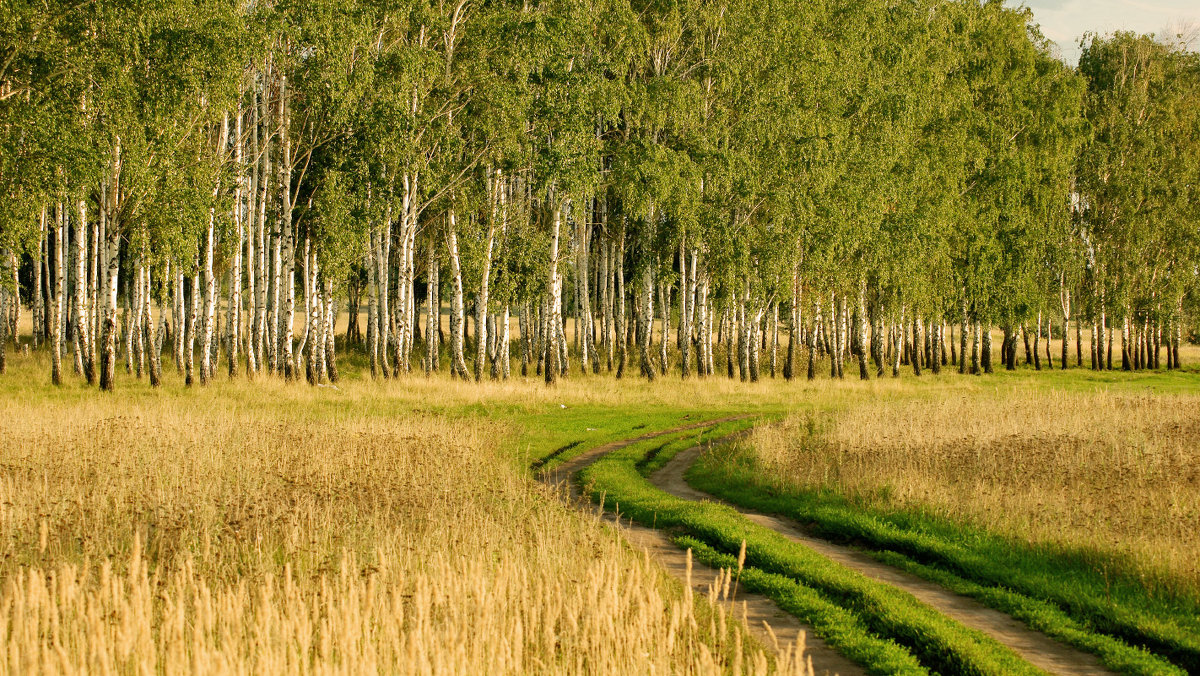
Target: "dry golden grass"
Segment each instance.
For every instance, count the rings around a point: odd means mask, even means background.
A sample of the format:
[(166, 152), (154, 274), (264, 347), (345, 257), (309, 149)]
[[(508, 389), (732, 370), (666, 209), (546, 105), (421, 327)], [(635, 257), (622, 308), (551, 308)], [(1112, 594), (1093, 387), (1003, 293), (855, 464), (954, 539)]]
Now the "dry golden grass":
[[(497, 442), (515, 431), (497, 423), (364, 411), (364, 402), (381, 391), (349, 385), (335, 406), (323, 400), (328, 393), (264, 380), (254, 385), (226, 384), (180, 396), (127, 394), (0, 397), (0, 530), (4, 537), (0, 577), (0, 673), (591, 673), (765, 673), (769, 660), (729, 616), (718, 584), (710, 604), (666, 583), (659, 570), (594, 519), (574, 514), (497, 450)], [(804, 663), (791, 651), (775, 667), (800, 674)]]
[(1011, 387), (972, 393), (938, 390), (920, 398), (895, 398), (856, 402), (833, 414), (791, 417), (779, 425), (757, 429), (753, 438), (756, 455), (767, 477), (781, 485), (830, 486), (877, 504), (924, 507), (948, 518), (972, 522), (1031, 541), (1075, 545), (1129, 556), (1141, 573), (1168, 584), (1200, 588), (1200, 425), (1200, 396), (1042, 390)]

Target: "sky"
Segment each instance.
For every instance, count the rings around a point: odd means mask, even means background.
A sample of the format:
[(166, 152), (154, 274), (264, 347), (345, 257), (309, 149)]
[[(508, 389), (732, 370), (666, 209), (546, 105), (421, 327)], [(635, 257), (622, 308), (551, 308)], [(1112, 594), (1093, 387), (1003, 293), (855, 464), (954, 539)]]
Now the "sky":
[[(1026, 5), (1032, 9), (1035, 19), (1041, 26), (1043, 33), (1058, 44), (1064, 59), (1073, 65), (1079, 57), (1078, 38), (1085, 32), (1107, 33), (1117, 30), (1131, 30), (1136, 32), (1162, 35), (1169, 25), (1174, 33), (1178, 26), (1190, 23), (1193, 27), (1200, 27), (1200, 0), (1006, 0), (1006, 4), (1012, 6)], [(1195, 50), (1199, 45), (1194, 41), (1191, 46)]]

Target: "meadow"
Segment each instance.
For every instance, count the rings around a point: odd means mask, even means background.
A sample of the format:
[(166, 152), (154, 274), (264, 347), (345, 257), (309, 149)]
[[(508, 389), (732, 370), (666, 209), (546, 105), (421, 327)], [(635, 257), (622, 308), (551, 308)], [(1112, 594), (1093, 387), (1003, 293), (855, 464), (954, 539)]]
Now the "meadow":
[(838, 491), (867, 506), (921, 509), (945, 519), (975, 524), (1028, 542), (1059, 545), (1108, 553), (1154, 584), (1184, 589), (1200, 597), (1200, 446), (1200, 392), (1167, 394), (1102, 389), (1084, 392), (1004, 386), (969, 397), (933, 397), (904, 401), (860, 402), (828, 415), (800, 415), (756, 429), (748, 445), (765, 482)]
[[(476, 387), (444, 380), (346, 383), (337, 389), (300, 387), (271, 379), (152, 391), (130, 378), (114, 396), (100, 396), (82, 386), (54, 389), (43, 385), (43, 360), (13, 363), (0, 388), (0, 527), (4, 535), (0, 581), (0, 673), (730, 673), (801, 672), (802, 661), (777, 661), (745, 635), (729, 603), (692, 596), (594, 518), (572, 511), (526, 470), (519, 416), (559, 410), (558, 394), (586, 406), (595, 396), (567, 386), (552, 394), (533, 383)], [(478, 409), (482, 401), (508, 401), (509, 415), (493, 417)]]
[[(727, 589), (695, 596), (593, 515), (572, 509), (530, 469), (552, 467), (604, 442), (734, 414), (754, 415), (721, 433), (753, 427), (743, 441), (714, 448), (694, 469), (698, 485), (734, 501), (746, 495), (832, 495), (855, 514), (920, 514), (953, 531), (1024, 542), (1039, 551), (1067, 552), (1117, 580), (1141, 580), (1152, 606), (1183, 611), (1197, 603), (1197, 480), (1193, 442), (1200, 416), (1200, 380), (1195, 372), (1096, 373), (1080, 370), (891, 378), (743, 383), (723, 378), (645, 381), (573, 374), (550, 389), (534, 378), (475, 384), (439, 376), (373, 381), (350, 359), (338, 386), (309, 387), (266, 376), (188, 389), (171, 374), (157, 391), (123, 372), (116, 393), (98, 393), (75, 381), (53, 388), (45, 354), (12, 357), (0, 388), (0, 521), (5, 547), (0, 566), (0, 670), (4, 673), (804, 673), (805, 661), (758, 642), (739, 621)], [(735, 566), (737, 545), (751, 539), (751, 560), (740, 583), (789, 590), (794, 608), (845, 632), (850, 656), (923, 674), (931, 655), (965, 650), (986, 673), (1001, 673), (1017, 664), (999, 648), (922, 609), (884, 626), (825, 591), (802, 591), (795, 575), (761, 566), (753, 537), (739, 530), (720, 543), (677, 528), (673, 537), (713, 566)], [(685, 436), (673, 446), (641, 444), (625, 453), (633, 474), (650, 472), (691, 441)], [(907, 603), (887, 590), (856, 586), (817, 558), (795, 564), (897, 609)], [(618, 483), (605, 487), (626, 513), (637, 508)], [(924, 637), (916, 649), (897, 642), (888, 632)], [(669, 510), (654, 505), (647, 519), (663, 527)]]

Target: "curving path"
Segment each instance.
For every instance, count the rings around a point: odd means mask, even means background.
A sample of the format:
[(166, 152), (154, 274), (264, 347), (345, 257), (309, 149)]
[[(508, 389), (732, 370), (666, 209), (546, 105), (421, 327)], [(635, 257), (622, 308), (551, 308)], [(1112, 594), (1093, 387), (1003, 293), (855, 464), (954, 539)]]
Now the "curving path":
[[(737, 590), (737, 615), (741, 616), (753, 635), (769, 650), (788, 647), (801, 639), (816, 674), (840, 674), (844, 676), (858, 676), (866, 674), (860, 666), (846, 659), (814, 635), (810, 628), (802, 623), (794, 616), (782, 610), (768, 597), (750, 592), (743, 588)], [(610, 511), (600, 517), (619, 527), (626, 540), (636, 547), (643, 549), (670, 575), (699, 594), (707, 594), (710, 584), (718, 575), (718, 570), (692, 560), (689, 574), (687, 553), (679, 548), (661, 531), (624, 521)], [(538, 475), (543, 483), (565, 489), (578, 507), (592, 511), (596, 508), (585, 501), (572, 478), (577, 472), (606, 454), (648, 439), (705, 427), (750, 416), (737, 416), (700, 422), (602, 445)]]
[[(1030, 628), (1008, 615), (985, 606), (973, 599), (949, 591), (939, 585), (883, 564), (856, 550), (807, 535), (792, 520), (764, 514), (725, 502), (753, 522), (776, 531), (790, 540), (808, 547), (828, 558), (867, 577), (906, 591), (923, 603), (962, 624), (986, 634), (1009, 648), (1028, 662), (1049, 673), (1066, 675), (1113, 674), (1095, 656), (1058, 642)], [(705, 448), (698, 446), (678, 453), (650, 477), (651, 482), (660, 489), (684, 500), (724, 502), (713, 496), (692, 488), (684, 478), (686, 471), (697, 459)]]
[[(1112, 674), (1095, 656), (1070, 647), (1035, 631), (1006, 614), (987, 607), (977, 601), (877, 561), (857, 550), (810, 536), (786, 518), (764, 514), (725, 502), (745, 517), (870, 578), (902, 590), (951, 619), (986, 634), (1007, 647), (1027, 661), (1048, 673), (1065, 675)], [(795, 617), (781, 610), (770, 598), (740, 589), (737, 598), (745, 603), (746, 621), (753, 633), (768, 647), (772, 646), (771, 632), (786, 646), (806, 632), (806, 650), (817, 673), (864, 674), (863, 669), (831, 649)], [(719, 571), (692, 561), (692, 577), (687, 574), (687, 555), (660, 531), (628, 522), (609, 512), (601, 517), (619, 526), (627, 540), (649, 552), (671, 575), (704, 594)], [(557, 467), (538, 474), (541, 481), (554, 486), (565, 486), (573, 500), (583, 508), (584, 498), (571, 478), (581, 469), (609, 453), (648, 439), (751, 417), (735, 416), (689, 424), (599, 446)], [(689, 486), (683, 476), (706, 448), (697, 446), (680, 452), (649, 477), (652, 485), (683, 500), (724, 502)]]

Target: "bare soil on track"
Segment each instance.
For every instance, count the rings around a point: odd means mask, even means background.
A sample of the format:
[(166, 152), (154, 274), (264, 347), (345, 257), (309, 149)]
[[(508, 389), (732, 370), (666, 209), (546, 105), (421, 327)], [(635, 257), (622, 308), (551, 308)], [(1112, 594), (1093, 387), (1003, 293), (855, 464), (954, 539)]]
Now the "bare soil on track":
[[(859, 551), (805, 534), (792, 520), (746, 509), (726, 502), (730, 506), (755, 523), (774, 530), (790, 540), (808, 547), (828, 558), (867, 577), (900, 589), (955, 621), (984, 633), (1007, 647), (1030, 663), (1051, 674), (1072, 675), (1112, 674), (1095, 656), (1061, 643), (1029, 628), (1009, 615), (987, 607), (975, 600), (949, 591), (941, 586), (879, 562)], [(680, 452), (650, 477), (651, 483), (662, 490), (684, 500), (724, 502), (713, 496), (695, 489), (686, 482), (685, 473), (705, 449), (698, 446)]]
[[(649, 477), (652, 485), (683, 500), (723, 502), (754, 522), (868, 577), (902, 590), (951, 619), (986, 634), (1045, 672), (1067, 676), (1111, 674), (1094, 655), (1077, 650), (1031, 629), (1010, 616), (923, 579), (876, 561), (861, 551), (810, 536), (789, 519), (742, 508), (691, 487), (684, 478), (687, 470), (707, 448), (698, 445), (680, 452)], [(738, 589), (738, 611), (756, 637), (769, 649), (773, 649), (772, 632), (782, 647), (801, 639), (817, 674), (864, 675), (862, 667), (846, 659), (812, 634), (811, 629), (765, 596)], [(623, 520), (609, 511), (601, 517), (620, 528), (628, 543), (645, 550), (671, 575), (685, 585), (690, 584), (695, 592), (705, 594), (720, 571), (693, 561), (689, 578), (687, 556), (661, 531)], [(538, 475), (547, 484), (561, 487), (578, 509), (595, 510), (571, 479), (580, 470), (609, 453), (646, 440), (744, 418), (739, 416), (690, 424), (605, 444)]]
[[(815, 674), (840, 674), (844, 676), (866, 675), (860, 666), (846, 659), (813, 634), (810, 627), (780, 608), (768, 597), (739, 588), (736, 593), (735, 616), (743, 620), (751, 632), (768, 650), (785, 649), (798, 641), (803, 641), (804, 651), (809, 658)], [(691, 562), (690, 577), (688, 571), (687, 552), (679, 548), (661, 531), (621, 520), (618, 514), (606, 511), (601, 518), (620, 529), (623, 536), (632, 546), (646, 551), (665, 571), (682, 584), (691, 586), (695, 593), (705, 595), (720, 571), (695, 561)], [(572, 478), (578, 471), (607, 454), (641, 441), (739, 419), (733, 417), (691, 424), (599, 446), (539, 475), (543, 482), (560, 488), (578, 509), (593, 511), (599, 508), (584, 499)]]

